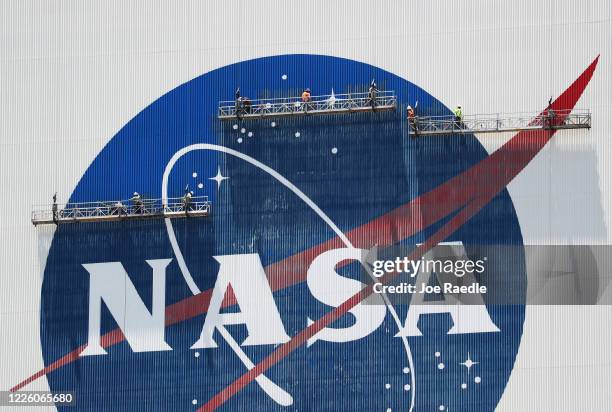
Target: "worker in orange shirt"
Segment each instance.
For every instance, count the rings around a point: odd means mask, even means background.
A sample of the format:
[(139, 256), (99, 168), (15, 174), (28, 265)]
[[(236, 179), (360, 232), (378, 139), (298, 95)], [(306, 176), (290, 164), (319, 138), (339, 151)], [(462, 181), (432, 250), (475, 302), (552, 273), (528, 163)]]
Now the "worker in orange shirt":
[(301, 98), (302, 96), (302, 105), (304, 109), (304, 111), (308, 111), (309, 105), (310, 107), (311, 97), (311, 92), (309, 88), (306, 88), (303, 92)]
[(407, 107), (407, 117), (410, 125), (416, 134), (417, 132), (418, 134), (418, 128), (417, 128), (415, 111), (409, 104)]

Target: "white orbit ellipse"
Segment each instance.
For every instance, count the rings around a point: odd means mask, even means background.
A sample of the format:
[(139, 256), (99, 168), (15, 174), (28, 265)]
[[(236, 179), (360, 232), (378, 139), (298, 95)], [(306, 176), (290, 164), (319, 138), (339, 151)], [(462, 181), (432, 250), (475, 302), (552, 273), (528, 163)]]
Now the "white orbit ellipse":
[[(176, 162), (187, 153), (197, 150), (209, 150), (228, 154), (241, 159), (266, 172), (294, 193), (310, 207), (336, 234), (340, 238), (347, 248), (354, 248), (351, 242), (341, 230), (335, 224), (311, 199), (292, 183), (272, 168), (245, 154), (227, 147), (208, 143), (198, 143), (183, 148), (176, 152), (166, 165), (162, 180), (162, 203), (166, 205), (168, 198), (168, 184), (169, 176)], [(166, 218), (165, 223), (170, 242), (183, 276), (189, 288), (194, 295), (201, 293), (188, 269), (181, 251), (180, 251), (170, 219)], [(290, 395), (262, 374), (255, 379), (262, 389), (278, 403), (287, 406), (292, 404), (293, 400)], [(243, 363), (250, 370), (255, 366), (252, 362), (233, 339), (227, 330), (219, 330)], [(399, 330), (403, 329), (398, 315), (385, 293), (381, 295)], [(409, 344), (405, 336), (400, 336), (407, 355), (410, 370), (414, 371), (414, 362)], [(411, 404), (409, 412), (414, 409), (416, 389), (415, 373), (411, 373)], [(368, 271), (369, 275), (376, 281), (375, 277)]]

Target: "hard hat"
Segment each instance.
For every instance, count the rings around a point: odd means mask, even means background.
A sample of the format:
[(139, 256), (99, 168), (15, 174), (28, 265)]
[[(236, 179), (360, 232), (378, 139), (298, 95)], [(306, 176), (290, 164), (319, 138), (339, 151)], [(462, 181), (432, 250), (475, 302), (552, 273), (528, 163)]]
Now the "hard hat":
[(310, 89), (308, 88), (305, 89), (306, 92), (310, 92)]
[(195, 193), (192, 191), (190, 191), (190, 194), (193, 195)]
[(134, 196), (139, 196), (138, 192), (134, 192), (133, 195)]
[(411, 109), (413, 108), (409, 105), (408, 104), (407, 109), (411, 110), (409, 109)]

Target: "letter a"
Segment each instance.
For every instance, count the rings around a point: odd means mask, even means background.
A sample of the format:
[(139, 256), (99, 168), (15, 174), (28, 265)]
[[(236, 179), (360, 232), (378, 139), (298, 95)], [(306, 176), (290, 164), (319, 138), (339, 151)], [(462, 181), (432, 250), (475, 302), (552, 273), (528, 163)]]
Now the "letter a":
[[(214, 288), (203, 328), (199, 339), (192, 345), (191, 349), (218, 347), (213, 338), (214, 329), (221, 325), (246, 324), (248, 336), (241, 345), (259, 345), (284, 343), (290, 340), (285, 330), (262, 265), (257, 253), (238, 255), (217, 256), (213, 257), (220, 263), (218, 276)], [(240, 312), (220, 314), (223, 300), (229, 285), (231, 285), (237, 302), (240, 307)]]

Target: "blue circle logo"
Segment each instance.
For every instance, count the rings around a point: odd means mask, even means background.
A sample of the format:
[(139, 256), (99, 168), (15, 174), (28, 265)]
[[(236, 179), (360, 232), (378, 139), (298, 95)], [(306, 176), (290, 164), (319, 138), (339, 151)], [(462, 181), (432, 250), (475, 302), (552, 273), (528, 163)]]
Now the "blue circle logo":
[[(342, 410), (487, 411), (495, 408), (510, 376), (522, 335), (525, 308), (520, 305), (491, 305), (483, 295), (483, 304), (445, 310), (428, 302), (418, 307), (371, 297), (345, 310), (318, 331), (307, 329), (351, 298), (364, 285), (363, 273), (372, 257), (387, 259), (403, 256), (427, 240), (459, 212), (451, 207), (417, 201), (488, 156), (473, 135), (411, 138), (405, 115), (406, 105), (416, 106), (419, 115), (449, 114), (447, 108), (421, 88), (393, 74), (366, 64), (327, 56), (291, 55), (261, 58), (232, 65), (202, 75), (168, 92), (127, 123), (95, 158), (70, 197), (71, 202), (129, 198), (135, 190), (147, 198), (182, 197), (186, 187), (197, 197), (205, 195), (212, 205), (210, 216), (173, 219), (149, 219), (60, 225), (56, 230), (46, 265), (42, 290), (41, 337), (45, 366), (64, 359), (48, 377), (52, 391), (74, 390), (79, 408), (109, 410), (195, 410), (214, 406), (222, 410), (335, 411)], [(498, 245), (522, 245), (521, 233), (511, 199), (505, 189), (444, 240), (473, 257), (487, 255), (487, 269), (480, 280), (492, 289), (510, 285), (522, 296), (526, 283), (524, 257), (496, 252)], [(380, 90), (393, 91), (399, 108), (393, 111), (218, 120), (218, 101), (233, 99), (236, 87), (252, 99), (298, 96), (308, 87), (313, 96), (365, 93), (373, 78)], [(263, 362), (273, 362), (260, 374), (247, 374)], [(446, 208), (451, 212), (435, 219), (432, 211)], [(231, 387), (231, 396), (214, 402)]]

